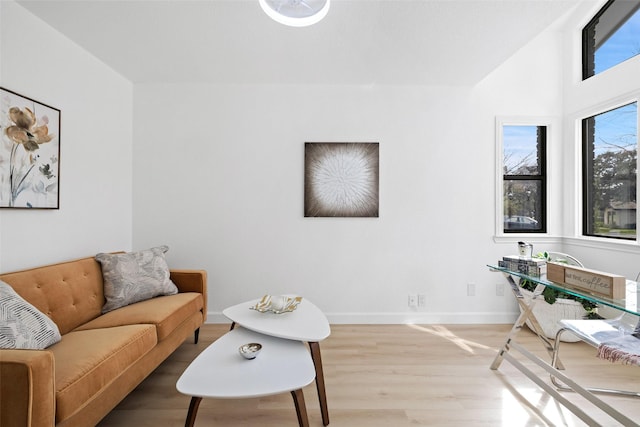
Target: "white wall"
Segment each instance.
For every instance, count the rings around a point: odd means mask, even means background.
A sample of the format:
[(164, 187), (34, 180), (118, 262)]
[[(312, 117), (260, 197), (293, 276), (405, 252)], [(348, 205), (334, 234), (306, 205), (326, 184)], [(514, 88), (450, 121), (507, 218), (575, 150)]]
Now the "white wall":
[[(574, 61), (568, 54), (575, 42), (575, 32), (546, 31), (475, 87), (353, 86), (295, 86), (174, 84), (132, 84), (10, 0), (0, 2), (0, 85), (62, 109), (61, 210), (53, 211), (0, 210), (0, 271), (9, 271), (116, 249), (140, 249), (159, 244), (170, 245), (169, 262), (174, 267), (207, 269), (210, 277), (210, 321), (222, 321), (221, 311), (225, 306), (266, 293), (295, 292), (313, 300), (336, 322), (510, 322), (517, 310), (510, 296), (495, 296), (495, 286), (504, 280), (484, 266), (515, 250), (516, 237), (495, 239), (495, 116), (542, 117), (563, 121), (566, 126), (553, 129), (551, 145), (553, 188), (550, 200), (552, 235), (532, 238), (536, 250), (565, 248), (595, 267), (634, 276), (637, 263), (637, 246), (595, 242), (576, 237), (575, 135), (571, 124), (579, 113), (607, 101), (608, 87), (620, 87), (621, 97), (638, 90), (638, 61), (633, 62), (604, 78), (584, 84), (572, 80)], [(303, 153), (305, 141), (380, 142), (380, 218), (303, 218)], [(408, 293), (426, 293), (428, 306), (416, 310), (407, 307)], [(466, 296), (467, 283), (476, 283), (476, 296)]]
[(61, 110), (60, 210), (44, 210), (0, 209), (0, 271), (4, 272), (92, 255), (98, 252), (131, 248), (132, 236), (132, 151), (132, 84), (11, 0), (1, 0), (0, 5), (0, 86), (55, 107)]
[[(267, 293), (294, 292), (310, 299), (326, 312), (332, 322), (436, 322), (467, 323), (512, 321), (516, 310), (511, 296), (496, 296), (495, 285), (504, 279), (486, 269), (486, 264), (515, 251), (514, 239), (494, 243), (495, 115), (561, 116), (561, 35), (552, 32), (543, 34), (475, 88), (392, 86), (231, 86), (196, 84), (137, 84), (134, 93), (134, 247), (141, 248), (167, 243), (171, 248), (168, 256), (171, 266), (203, 268), (209, 272), (210, 321), (221, 321), (220, 311), (226, 306)], [(380, 218), (303, 218), (303, 168), (304, 142), (380, 142)], [(426, 293), (428, 306), (417, 310), (407, 308), (408, 293)], [(466, 296), (468, 282), (476, 283), (476, 296)]]
[(640, 55), (628, 60), (602, 73), (583, 81), (581, 74), (581, 30), (606, 1), (602, 0), (598, 2), (587, 2), (579, 7), (565, 25), (564, 48), (567, 53), (563, 60), (564, 77), (563, 82), (564, 114), (564, 170), (565, 178), (563, 206), (565, 231), (564, 250), (577, 256), (588, 266), (595, 269), (617, 273), (633, 280), (640, 272), (640, 247), (637, 242), (597, 238), (581, 237), (581, 184), (580, 179), (581, 137), (579, 129), (582, 119), (611, 109), (627, 103), (640, 100)]

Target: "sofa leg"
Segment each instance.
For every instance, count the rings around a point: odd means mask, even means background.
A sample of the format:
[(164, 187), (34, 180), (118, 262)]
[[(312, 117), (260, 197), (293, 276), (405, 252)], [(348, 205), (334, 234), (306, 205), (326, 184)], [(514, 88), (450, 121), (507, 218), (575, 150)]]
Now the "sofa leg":
[(200, 328), (199, 328), (194, 331), (194, 344), (198, 344)]

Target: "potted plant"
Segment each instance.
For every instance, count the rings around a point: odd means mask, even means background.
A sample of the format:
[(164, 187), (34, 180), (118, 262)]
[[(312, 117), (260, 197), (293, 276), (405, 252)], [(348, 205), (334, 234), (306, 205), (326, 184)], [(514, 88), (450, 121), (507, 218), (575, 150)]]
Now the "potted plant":
[[(550, 338), (554, 338), (559, 328), (557, 325), (558, 321), (564, 319), (584, 319), (582, 318), (594, 319), (601, 318), (597, 312), (597, 304), (589, 300), (554, 289), (550, 287), (546, 287), (542, 294), (546, 304), (539, 303), (535, 305), (533, 311), (541, 326), (546, 337)], [(519, 284), (525, 297), (532, 298), (537, 283), (525, 279), (521, 279)], [(551, 262), (551, 257), (547, 251), (535, 254), (533, 258), (544, 259), (548, 262)], [(561, 340), (567, 342), (577, 342), (579, 339), (571, 334), (563, 334)], [(569, 264), (568, 259), (556, 258), (552, 262)], [(527, 319), (527, 325), (533, 330), (531, 323)]]

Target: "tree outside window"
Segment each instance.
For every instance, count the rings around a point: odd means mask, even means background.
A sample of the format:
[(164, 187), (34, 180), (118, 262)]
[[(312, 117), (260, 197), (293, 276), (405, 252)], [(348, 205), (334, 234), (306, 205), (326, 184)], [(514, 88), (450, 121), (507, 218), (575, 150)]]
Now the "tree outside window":
[(582, 32), (583, 44), (583, 79), (587, 79), (640, 54), (640, 0), (609, 0), (605, 5), (585, 27)]
[(637, 103), (635, 102), (585, 119), (582, 123), (583, 134), (584, 184), (584, 208), (583, 235), (636, 240), (637, 150)]
[(546, 231), (546, 212), (545, 208), (546, 192), (546, 142), (547, 130), (546, 126), (524, 125), (504, 125), (502, 129), (503, 153), (503, 229), (505, 233), (538, 233)]

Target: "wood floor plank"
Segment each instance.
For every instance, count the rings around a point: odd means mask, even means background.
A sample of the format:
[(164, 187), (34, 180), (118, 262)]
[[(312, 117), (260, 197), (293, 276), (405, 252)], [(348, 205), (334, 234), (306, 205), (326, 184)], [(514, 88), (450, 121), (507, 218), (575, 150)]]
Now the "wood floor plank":
[[(505, 361), (497, 372), (488, 369), (511, 325), (333, 325), (331, 336), (321, 346), (331, 426), (335, 427), (474, 426), (510, 427), (527, 426), (580, 426), (585, 425)], [(190, 399), (175, 390), (176, 381), (192, 359), (217, 338), (228, 331), (229, 325), (209, 324), (202, 327), (199, 345), (187, 341), (100, 423), (99, 427), (152, 426), (183, 426)], [(295, 409), (289, 393), (256, 399), (222, 400), (202, 399), (195, 426), (246, 426), (275, 427), (297, 426)], [(561, 356), (570, 376), (583, 385), (605, 386), (640, 390), (640, 371), (637, 367), (613, 364), (597, 359), (594, 348), (582, 343), (563, 344)], [(605, 400), (630, 417), (640, 419), (640, 399), (606, 396)], [(323, 426), (314, 384), (304, 389), (310, 426)], [(617, 425), (580, 397), (570, 392), (565, 394), (605, 426)], [(519, 341), (541, 357), (546, 358), (546, 353), (533, 334), (524, 329), (519, 336)], [(534, 365), (527, 365), (544, 377), (544, 372)]]

